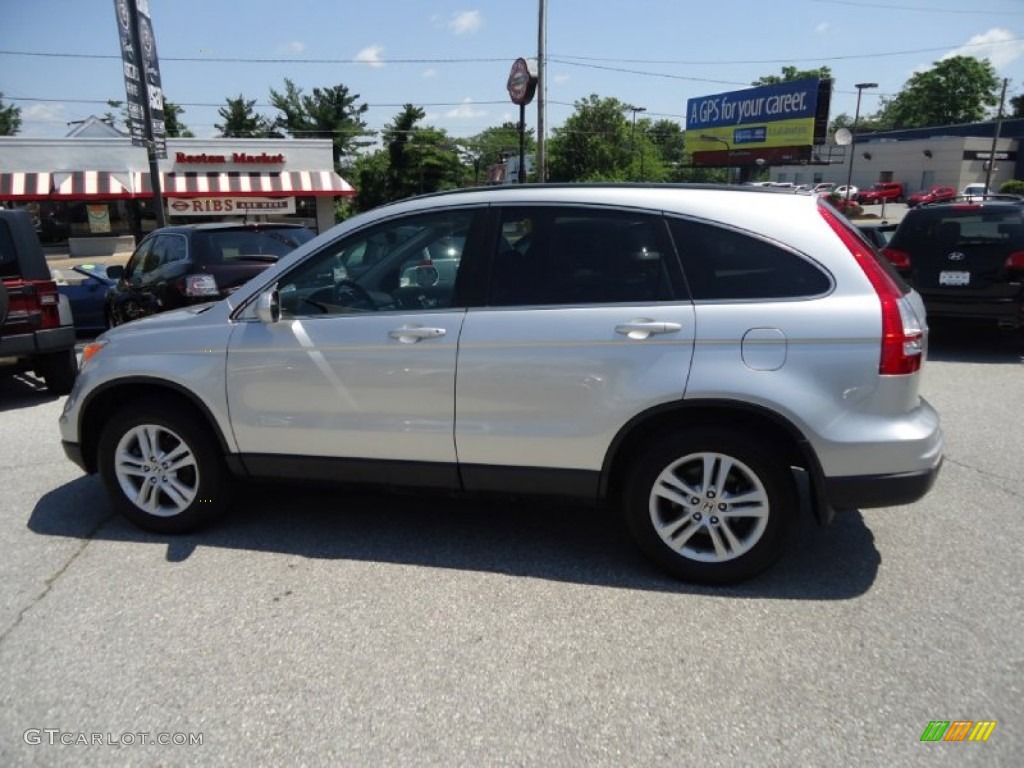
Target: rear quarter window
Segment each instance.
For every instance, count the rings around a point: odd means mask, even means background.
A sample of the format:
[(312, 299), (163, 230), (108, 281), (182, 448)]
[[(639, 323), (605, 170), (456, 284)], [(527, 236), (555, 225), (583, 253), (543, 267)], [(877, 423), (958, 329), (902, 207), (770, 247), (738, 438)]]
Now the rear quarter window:
[(669, 219), (670, 228), (694, 300), (769, 299), (804, 298), (828, 293), (832, 286), (831, 278), (822, 268), (796, 253), (755, 237), (718, 226), (681, 219)]
[(0, 219), (0, 277), (14, 277), (19, 276), (20, 272), (17, 261), (17, 255), (15, 251), (13, 239), (8, 225), (6, 221)]

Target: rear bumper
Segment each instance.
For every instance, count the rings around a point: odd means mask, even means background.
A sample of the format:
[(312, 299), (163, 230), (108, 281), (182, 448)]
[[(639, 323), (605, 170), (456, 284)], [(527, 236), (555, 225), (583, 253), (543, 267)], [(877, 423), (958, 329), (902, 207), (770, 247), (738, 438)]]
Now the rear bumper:
[(904, 505), (915, 502), (927, 494), (934, 484), (941, 468), (942, 458), (933, 468), (911, 472), (887, 474), (824, 478), (825, 492), (829, 505), (838, 510), (846, 510)]
[(72, 325), (62, 327), (0, 337), (0, 358), (7, 357), (25, 358), (34, 355), (60, 351), (74, 348), (76, 341), (75, 329)]
[(923, 292), (922, 296), (929, 318), (958, 318), (1012, 322), (1017, 325), (1024, 324), (1024, 295), (1007, 298), (951, 300), (947, 298), (931, 296)]

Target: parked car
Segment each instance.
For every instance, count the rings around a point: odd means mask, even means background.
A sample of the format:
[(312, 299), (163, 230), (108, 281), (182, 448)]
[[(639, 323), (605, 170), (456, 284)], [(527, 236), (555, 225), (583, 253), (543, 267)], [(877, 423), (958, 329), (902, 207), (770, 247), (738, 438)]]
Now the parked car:
[(314, 237), (310, 230), (300, 225), (271, 223), (210, 223), (167, 227), (155, 230), (143, 239), (124, 268), (110, 267), (106, 273), (118, 281), (107, 294), (106, 311), (111, 327), (151, 314), (224, 298), (298, 246)]
[(1019, 198), (987, 199), (982, 202), (964, 202), (956, 197), (955, 201), (932, 203), (909, 210), (883, 252), (908, 284), (913, 286), (922, 296), (930, 317), (988, 320), (1006, 328), (1020, 328), (1024, 322), (1024, 201)]
[(51, 270), (59, 292), (68, 298), (73, 315), (76, 332), (84, 334), (105, 330), (109, 327), (107, 308), (107, 293), (117, 284), (117, 279), (108, 275), (108, 266), (104, 264), (82, 264), (69, 268)]
[(50, 392), (57, 395), (64, 395), (70, 392), (78, 370), (75, 348), (76, 341), (70, 304), (67, 298), (60, 295), (51, 275), (31, 217), (24, 209), (0, 209), (0, 340), (0, 369), (9, 372), (32, 370), (42, 378)]
[(834, 188), (831, 194), (843, 199), (848, 199), (852, 201), (856, 201), (860, 190), (855, 186), (840, 185)]
[(837, 184), (830, 182), (823, 182), (815, 185), (812, 189), (812, 193), (819, 195), (830, 195), (834, 190)]
[[(150, 317), (108, 332), (83, 350), (84, 368), (59, 422), (65, 452), (87, 472), (100, 474), (114, 507), (140, 526), (165, 533), (189, 531), (213, 521), (226, 507), (231, 479), (252, 477), (418, 487), (458, 492), (553, 496), (616, 507), (635, 541), (653, 562), (680, 578), (711, 583), (733, 583), (764, 570), (780, 555), (806, 509), (824, 524), (839, 510), (907, 504), (927, 493), (939, 471), (943, 442), (937, 414), (918, 394), (927, 336), (921, 299), (824, 199), (745, 187), (573, 184), (471, 189), (405, 200), (354, 217), (290, 254), (218, 303)], [(338, 272), (338, 257), (372, 241), (396, 243), (356, 279)], [(455, 280), (401, 280), (408, 269), (438, 251), (448, 257)]]
[(909, 196), (907, 201), (908, 207), (914, 207), (921, 204), (934, 202), (952, 199), (958, 195), (955, 188), (947, 186), (932, 186), (928, 188), (920, 190)]
[(976, 201), (980, 200), (986, 196), (992, 194), (988, 187), (983, 183), (973, 183), (965, 186), (960, 194), (972, 201)]
[(905, 192), (904, 184), (900, 182), (880, 182), (873, 185), (870, 190), (861, 190), (857, 195), (858, 202), (863, 205), (876, 205), (885, 202), (889, 202), (898, 203), (902, 202)]

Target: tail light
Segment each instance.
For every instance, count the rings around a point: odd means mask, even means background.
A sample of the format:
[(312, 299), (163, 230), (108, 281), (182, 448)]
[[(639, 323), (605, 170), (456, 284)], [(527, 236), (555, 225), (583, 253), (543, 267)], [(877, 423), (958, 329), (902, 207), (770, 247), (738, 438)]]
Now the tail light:
[(43, 329), (58, 328), (60, 324), (58, 288), (53, 280), (28, 281), (9, 280), (4, 282), (8, 295), (7, 331), (11, 333), (23, 333)]
[(882, 316), (882, 342), (879, 371), (883, 375), (906, 375), (920, 370), (923, 354), (923, 329), (919, 318), (895, 281), (877, 260), (867, 245), (828, 210), (819, 204), (819, 212), (851, 253), (874, 288), (881, 304)]
[(1005, 268), (1009, 270), (1024, 270), (1024, 251), (1018, 251), (1010, 254), (1005, 262)]
[(180, 292), (184, 295), (190, 297), (215, 297), (219, 295), (219, 290), (214, 276), (209, 274), (192, 274), (186, 276), (179, 280), (177, 285)]
[(894, 267), (899, 270), (909, 270), (911, 267), (911, 261), (910, 256), (907, 252), (889, 247), (884, 247), (880, 251)]

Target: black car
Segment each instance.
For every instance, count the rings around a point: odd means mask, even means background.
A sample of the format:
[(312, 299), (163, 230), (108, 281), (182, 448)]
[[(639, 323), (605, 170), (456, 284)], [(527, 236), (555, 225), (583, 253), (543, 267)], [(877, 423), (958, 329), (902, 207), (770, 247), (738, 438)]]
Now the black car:
[(269, 223), (213, 223), (167, 227), (152, 231), (139, 245), (124, 268), (110, 267), (106, 273), (118, 280), (106, 295), (106, 309), (109, 325), (118, 325), (143, 316), (195, 304), (215, 301), (225, 297), (280, 258), (314, 236), (310, 230), (300, 225)]
[(1003, 328), (1021, 328), (1024, 324), (1024, 199), (1013, 196), (987, 196), (983, 198), (971, 197), (921, 205), (908, 211), (883, 253), (908, 283), (922, 295), (930, 318), (945, 317), (996, 321)]

